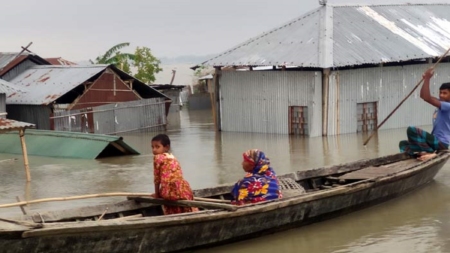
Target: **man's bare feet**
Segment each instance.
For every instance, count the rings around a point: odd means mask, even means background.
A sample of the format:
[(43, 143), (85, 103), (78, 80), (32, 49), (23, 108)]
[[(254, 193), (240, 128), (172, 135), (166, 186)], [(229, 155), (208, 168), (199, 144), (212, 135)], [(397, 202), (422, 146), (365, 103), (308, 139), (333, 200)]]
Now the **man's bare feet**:
[(417, 159), (421, 161), (425, 161), (435, 157), (438, 155), (435, 153), (427, 153), (425, 154), (421, 154)]

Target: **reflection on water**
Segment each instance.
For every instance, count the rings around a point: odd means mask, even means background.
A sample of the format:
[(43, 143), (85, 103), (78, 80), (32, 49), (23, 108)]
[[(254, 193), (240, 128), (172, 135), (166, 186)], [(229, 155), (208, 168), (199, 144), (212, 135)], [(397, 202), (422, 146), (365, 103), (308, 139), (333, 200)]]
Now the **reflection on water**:
[[(250, 251), (267, 252), (361, 252), (450, 252), (450, 246), (448, 238), (450, 217), (448, 200), (450, 196), (450, 166), (447, 165), (438, 176), (435, 183), (409, 195), (378, 206), (328, 221), (256, 239), (200, 251), (198, 252), (246, 252)], [(397, 143), (405, 137), (405, 129), (381, 131), (373, 137), (366, 147), (361, 145), (368, 136), (361, 134), (352, 134), (329, 137), (306, 138), (283, 135), (240, 133), (215, 133), (210, 111), (188, 111), (184, 109), (180, 115), (180, 128), (167, 130), (172, 142), (172, 151), (180, 161), (186, 178), (194, 188), (200, 188), (235, 182), (244, 174), (240, 166), (242, 152), (251, 148), (258, 148), (265, 151), (277, 173), (281, 174), (310, 168), (391, 154), (398, 151)], [(142, 132), (123, 135), (125, 141), (143, 155), (93, 160), (69, 159), (58, 159), (42, 157), (30, 157), (32, 182), (26, 183), (21, 156), (9, 155), (0, 155), (0, 160), (18, 158), (17, 161), (0, 162), (0, 203), (14, 203), (16, 195), (28, 199), (68, 196), (106, 192), (151, 192), (153, 188), (152, 159), (150, 141), (157, 132)], [(64, 208), (89, 204), (111, 202), (111, 198), (105, 199), (87, 199), (79, 201), (44, 203), (29, 208), (38, 211)], [(0, 214), (7, 216), (20, 214), (20, 209), (16, 208), (0, 209)]]

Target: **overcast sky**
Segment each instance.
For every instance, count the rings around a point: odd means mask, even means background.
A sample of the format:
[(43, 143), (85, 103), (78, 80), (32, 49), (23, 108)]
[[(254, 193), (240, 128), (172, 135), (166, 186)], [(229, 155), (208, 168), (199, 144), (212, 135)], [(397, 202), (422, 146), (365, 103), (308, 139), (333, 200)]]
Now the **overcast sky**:
[[(250, 38), (299, 16), (319, 6), (318, 0), (210, 0), (79, 0), (75, 1), (61, 0), (19, 0), (2, 3), (0, 18), (0, 29), (2, 36), (0, 43), (0, 52), (16, 52), (32, 41), (31, 50), (43, 57), (61, 57), (74, 61), (81, 61), (94, 58), (115, 44), (122, 42), (131, 42), (131, 47), (144, 46), (151, 48), (154, 55), (158, 57), (174, 57), (184, 55), (203, 55), (220, 53)], [(431, 2), (414, 0), (372, 0), (378, 2)], [(335, 0), (327, 2), (336, 4), (364, 2), (356, 0), (345, 1)], [(448, 0), (442, 0), (438, 2), (448, 2)]]

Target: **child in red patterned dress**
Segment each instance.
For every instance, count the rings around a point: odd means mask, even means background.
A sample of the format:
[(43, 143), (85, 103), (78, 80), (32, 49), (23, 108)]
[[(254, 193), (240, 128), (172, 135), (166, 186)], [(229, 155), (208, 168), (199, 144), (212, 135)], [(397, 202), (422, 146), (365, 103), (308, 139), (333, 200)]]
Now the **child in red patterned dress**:
[[(188, 182), (183, 177), (180, 165), (178, 161), (170, 152), (170, 140), (168, 136), (164, 134), (160, 134), (152, 138), (151, 144), (154, 157), (154, 178), (155, 192), (153, 196), (156, 198), (162, 198), (168, 200), (193, 200), (193, 192)], [(176, 206), (163, 206), (164, 214), (173, 214), (197, 211), (197, 208)]]

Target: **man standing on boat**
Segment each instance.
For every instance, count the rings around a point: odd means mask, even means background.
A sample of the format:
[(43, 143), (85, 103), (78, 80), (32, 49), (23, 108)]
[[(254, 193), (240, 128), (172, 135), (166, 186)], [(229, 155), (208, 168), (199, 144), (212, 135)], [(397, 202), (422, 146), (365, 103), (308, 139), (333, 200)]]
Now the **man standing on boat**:
[(426, 102), (436, 107), (436, 111), (433, 117), (433, 129), (431, 134), (421, 129), (412, 126), (408, 127), (407, 132), (408, 140), (399, 142), (400, 152), (406, 152), (411, 155), (422, 161), (427, 160), (436, 156), (436, 152), (440, 150), (444, 150), (448, 149), (450, 141), (450, 83), (443, 83), (439, 89), (439, 98), (434, 97), (431, 95), (429, 86), (430, 80), (435, 71), (431, 68), (423, 73), (423, 84), (420, 93), (420, 97)]

